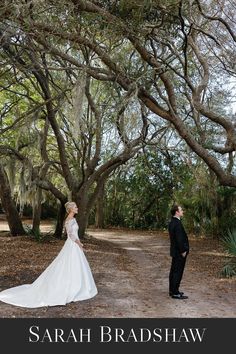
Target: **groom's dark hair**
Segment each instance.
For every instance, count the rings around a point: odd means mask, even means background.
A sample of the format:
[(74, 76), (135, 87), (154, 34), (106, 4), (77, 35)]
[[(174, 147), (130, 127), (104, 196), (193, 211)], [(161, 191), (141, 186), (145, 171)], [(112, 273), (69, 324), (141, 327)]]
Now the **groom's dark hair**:
[(178, 210), (179, 206), (179, 205), (176, 204), (172, 206), (171, 211), (171, 215), (174, 216)]

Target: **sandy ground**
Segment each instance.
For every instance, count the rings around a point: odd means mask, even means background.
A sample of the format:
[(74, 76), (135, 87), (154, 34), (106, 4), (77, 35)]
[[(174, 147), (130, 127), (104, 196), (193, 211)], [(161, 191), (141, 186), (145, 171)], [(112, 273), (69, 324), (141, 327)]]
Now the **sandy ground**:
[(179, 301), (168, 297), (168, 275), (170, 263), (169, 250), (169, 241), (167, 235), (159, 235), (156, 233), (143, 234), (128, 232), (128, 235), (124, 232), (94, 231), (90, 232), (94, 237), (112, 242), (126, 250), (132, 271), (125, 274), (121, 282), (131, 295), (126, 298), (124, 305), (129, 309), (127, 313), (130, 317), (203, 317), (236, 317), (236, 279), (232, 280), (220, 278), (215, 275), (199, 272), (195, 267), (195, 263), (198, 258), (200, 263), (202, 257), (207, 258), (210, 263), (212, 258), (219, 256), (218, 252), (213, 250), (202, 255), (198, 254), (197, 247), (192, 244), (192, 250), (189, 256), (181, 285), (181, 289), (189, 296), (189, 299)]
[[(57, 317), (90, 318), (112, 318), (116, 317), (125, 318), (217, 318), (230, 317), (236, 318), (236, 279), (223, 279), (218, 272), (226, 256), (216, 241), (210, 243), (205, 240), (190, 238), (191, 251), (186, 266), (181, 288), (190, 299), (184, 300), (174, 300), (168, 296), (168, 276), (170, 264), (168, 235), (166, 233), (118, 230), (101, 230), (89, 229), (87, 234), (91, 237), (84, 241), (84, 249), (94, 275), (98, 290), (98, 294), (95, 298), (85, 301), (68, 304), (64, 306), (47, 307), (36, 309), (25, 309), (0, 302), (0, 317)], [(51, 243), (38, 243), (26, 237), (5, 237), (2, 232), (0, 239), (1, 254), (0, 290), (21, 284), (32, 282), (47, 266), (60, 250), (65, 241), (59, 239)], [(0, 226), (2, 230), (6, 230), (6, 226), (1, 221)], [(50, 231), (50, 226), (45, 222), (45, 231)], [(19, 243), (21, 249), (16, 257), (13, 252), (19, 249)], [(21, 264), (21, 268), (17, 268), (17, 263)], [(8, 262), (4, 261), (3, 254), (6, 258)]]

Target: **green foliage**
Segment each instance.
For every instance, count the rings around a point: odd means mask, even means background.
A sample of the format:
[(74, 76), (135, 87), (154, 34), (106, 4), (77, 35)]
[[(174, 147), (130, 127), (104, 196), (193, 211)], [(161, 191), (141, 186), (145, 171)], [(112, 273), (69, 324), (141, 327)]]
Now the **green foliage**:
[(164, 4), (162, 0), (129, 0), (131, 1), (123, 0), (118, 1), (99, 1), (99, 3), (106, 7), (111, 13), (121, 18), (127, 22), (131, 26), (139, 26), (148, 21), (151, 22), (156, 22), (160, 19), (162, 14), (168, 13), (173, 15), (174, 18), (178, 13), (178, 3), (174, 0), (166, 0)]
[(230, 258), (229, 259), (225, 264), (222, 270), (222, 274), (226, 277), (229, 277), (236, 276), (236, 228), (232, 228), (234, 229), (228, 229), (227, 235), (222, 238), (222, 243)]
[(41, 242), (42, 238), (42, 235), (39, 230), (33, 232), (31, 225), (25, 224), (23, 224), (23, 226), (25, 230), (27, 235), (29, 236), (33, 236), (36, 241)]
[(184, 217), (185, 223), (189, 231), (193, 232), (196, 235), (212, 236), (214, 237), (222, 235), (227, 228), (236, 224), (236, 210), (235, 206), (236, 196), (236, 192), (235, 188), (231, 188), (220, 186), (215, 176), (201, 163), (197, 163), (196, 165), (193, 165), (189, 171), (188, 177), (183, 182), (183, 188), (177, 190), (174, 194), (177, 201), (184, 206), (186, 212)]
[(139, 154), (135, 159), (120, 169), (118, 174), (112, 176), (106, 185), (106, 196), (104, 205), (105, 217), (105, 224), (115, 226), (135, 228), (166, 229), (170, 215), (169, 212), (173, 203), (177, 203), (183, 206), (185, 211), (184, 218), (184, 223), (188, 232), (197, 236), (201, 235), (204, 236), (219, 237), (224, 234), (224, 230), (236, 224), (236, 189), (218, 185), (217, 180), (213, 174), (209, 172), (205, 165), (196, 160), (194, 164), (188, 165), (180, 157), (170, 153), (159, 154), (156, 150), (150, 149), (146, 149), (144, 154)]
[(132, 228), (159, 229), (165, 229), (168, 223), (170, 206), (173, 202), (173, 194), (174, 186), (178, 174), (178, 186), (182, 188), (182, 184), (188, 174), (188, 170), (181, 160), (173, 155), (171, 157), (174, 167), (174, 171), (171, 170), (168, 158), (162, 154), (160, 154), (154, 149), (147, 149), (145, 154), (140, 153), (136, 158), (121, 169), (118, 174), (111, 177), (106, 186), (106, 200), (105, 205), (106, 225), (120, 226)]
[(31, 226), (32, 225), (24, 224), (23, 223), (24, 230), (25, 228), (26, 233), (28, 236), (33, 237), (34, 240), (40, 243), (49, 242), (52, 240), (53, 240), (53, 235), (51, 231), (46, 233), (43, 233), (39, 230), (33, 230)]
[(226, 236), (222, 238), (222, 243), (229, 254), (235, 257), (236, 257), (236, 228), (235, 228), (231, 230), (229, 229)]
[(232, 263), (228, 263), (226, 264), (225, 264), (222, 270), (222, 275), (227, 278), (229, 278), (235, 276), (236, 276), (236, 265), (232, 265)]

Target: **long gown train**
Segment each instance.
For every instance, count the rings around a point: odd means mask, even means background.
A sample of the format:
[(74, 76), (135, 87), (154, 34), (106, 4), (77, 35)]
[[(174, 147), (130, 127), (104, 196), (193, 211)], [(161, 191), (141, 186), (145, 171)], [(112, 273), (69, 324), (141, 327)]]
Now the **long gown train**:
[(82, 250), (75, 241), (78, 237), (78, 224), (74, 218), (66, 222), (65, 225), (67, 233), (67, 239), (63, 247), (55, 259), (51, 263), (32, 284), (27, 284), (14, 287), (0, 292), (0, 300), (6, 303), (22, 307), (33, 308), (48, 306), (64, 305), (70, 302), (85, 300), (93, 297), (97, 294), (97, 290), (89, 264)]

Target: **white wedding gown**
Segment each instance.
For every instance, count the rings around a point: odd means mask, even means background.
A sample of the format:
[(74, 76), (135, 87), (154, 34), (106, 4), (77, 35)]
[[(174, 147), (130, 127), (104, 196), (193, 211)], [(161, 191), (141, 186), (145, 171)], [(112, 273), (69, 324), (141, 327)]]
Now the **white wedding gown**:
[(65, 226), (67, 233), (67, 239), (63, 247), (57, 256), (52, 262), (32, 284), (27, 284), (14, 287), (0, 292), (0, 300), (6, 303), (21, 307), (34, 308), (49, 306), (64, 305), (70, 302), (85, 300), (94, 297), (97, 293), (97, 289), (88, 263), (83, 251), (75, 241), (78, 237), (78, 225), (74, 217), (68, 221), (66, 221)]

